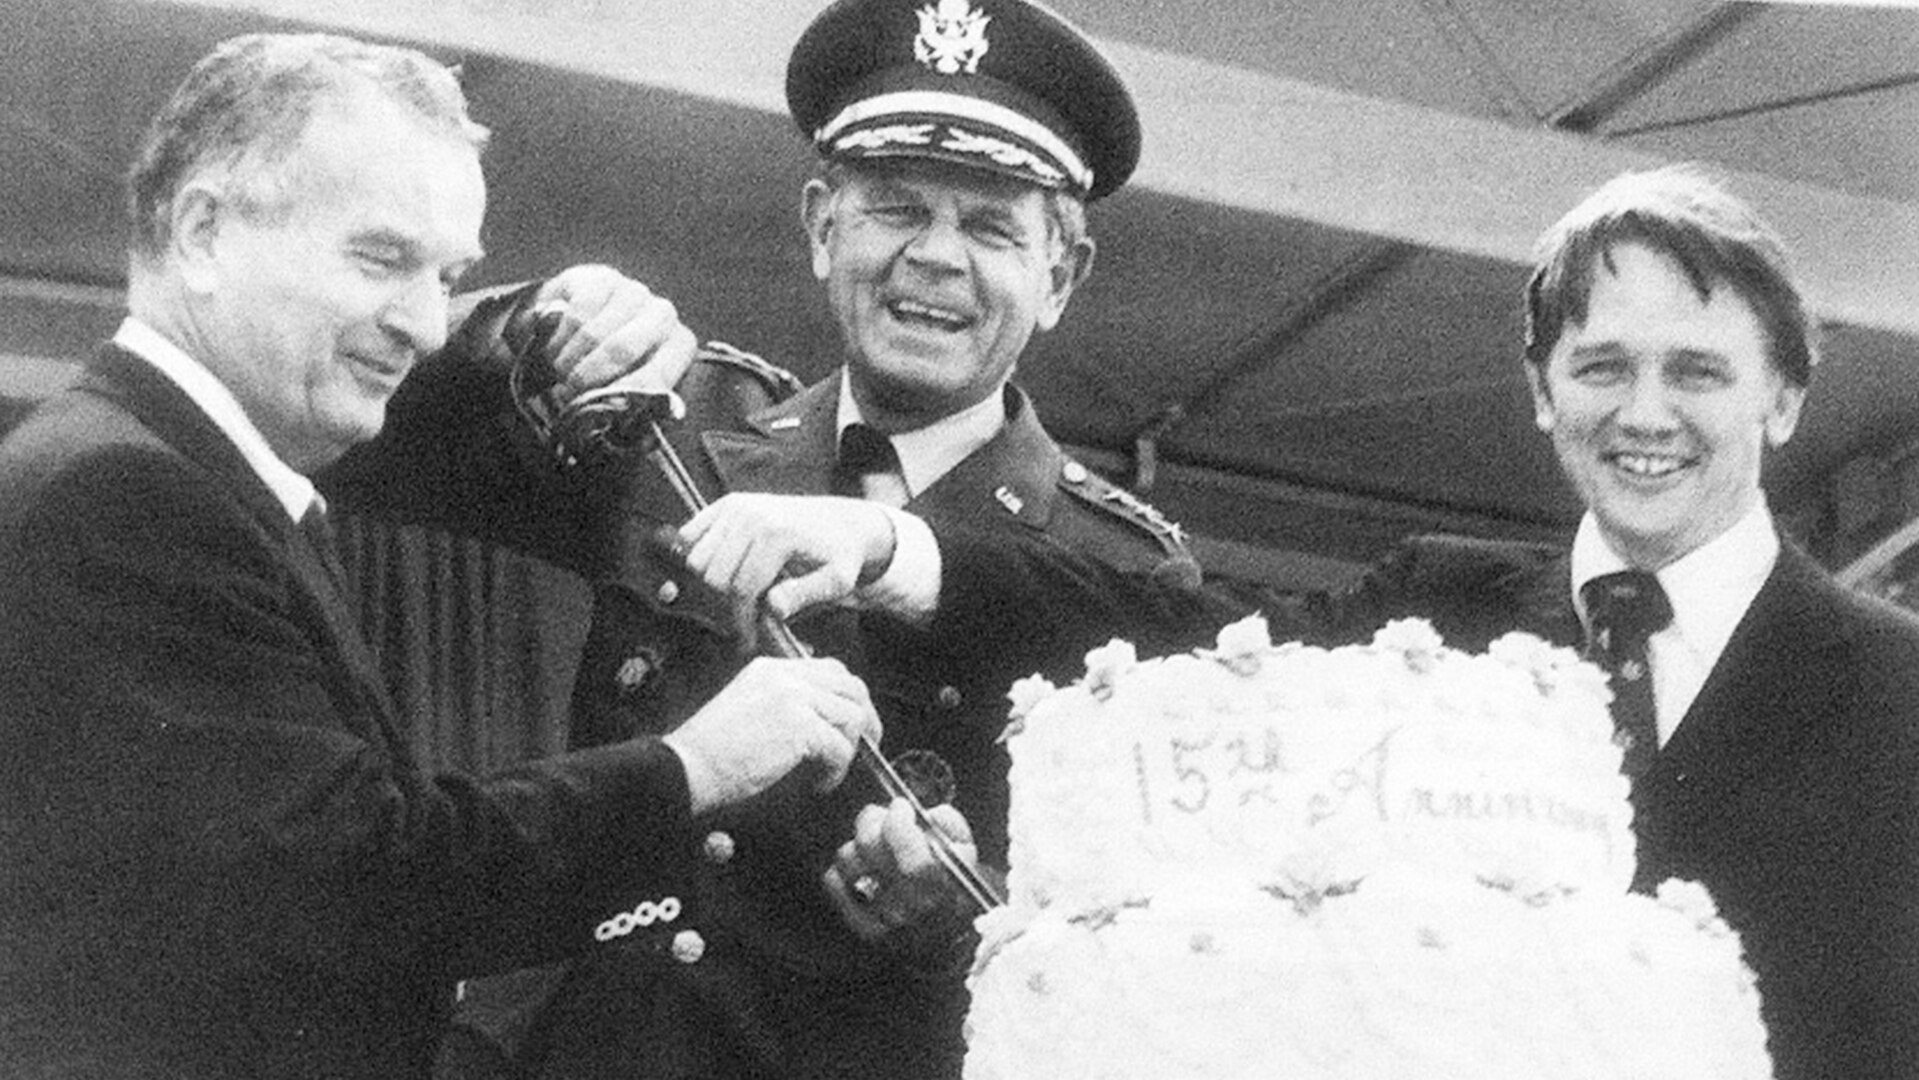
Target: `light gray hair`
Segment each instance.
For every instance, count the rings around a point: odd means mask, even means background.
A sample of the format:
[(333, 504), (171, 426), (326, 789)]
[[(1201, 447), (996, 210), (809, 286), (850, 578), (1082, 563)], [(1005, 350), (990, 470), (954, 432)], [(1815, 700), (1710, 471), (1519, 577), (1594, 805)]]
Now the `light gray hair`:
[(130, 248), (134, 254), (157, 258), (168, 246), (173, 203), (192, 180), (213, 176), (241, 213), (269, 217), (288, 208), (290, 176), (284, 166), (319, 107), (374, 92), (413, 112), (426, 128), (482, 150), (489, 132), (468, 117), (466, 100), (454, 70), (413, 49), (367, 43), (332, 34), (245, 34), (223, 42), (196, 64), (149, 126), (128, 177)]

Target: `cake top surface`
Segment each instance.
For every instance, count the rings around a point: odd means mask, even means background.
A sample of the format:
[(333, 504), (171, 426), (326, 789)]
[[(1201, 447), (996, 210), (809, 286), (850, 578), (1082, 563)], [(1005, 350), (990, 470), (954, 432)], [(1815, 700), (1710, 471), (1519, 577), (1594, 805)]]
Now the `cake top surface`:
[(1145, 661), (1119, 640), (1088, 653), (1085, 676), (1064, 689), (1035, 677), (1015, 684), (1009, 738), (1013, 758), (1012, 883), (1044, 897), (1089, 890), (1111, 900), (1148, 887), (1148, 877), (1213, 869), (1249, 874), (1262, 886), (1308, 894), (1347, 887), (1386, 864), (1407, 863), (1456, 872), (1535, 895), (1589, 888), (1624, 891), (1634, 869), (1629, 805), (1612, 732), (1605, 675), (1571, 651), (1526, 634), (1508, 634), (1479, 655), (1450, 649), (1422, 619), (1390, 622), (1368, 643), (1330, 649), (1271, 642), (1265, 621), (1255, 616), (1223, 628), (1214, 647)]

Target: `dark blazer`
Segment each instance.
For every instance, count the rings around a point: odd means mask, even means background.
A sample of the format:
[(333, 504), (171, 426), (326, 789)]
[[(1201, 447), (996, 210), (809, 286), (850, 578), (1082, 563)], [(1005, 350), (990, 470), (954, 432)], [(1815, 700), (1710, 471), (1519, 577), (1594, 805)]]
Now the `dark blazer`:
[[(1842, 587), (1789, 542), (1678, 729), (1633, 792), (1641, 892), (1673, 877), (1703, 882), (1740, 938), (1759, 987), (1778, 1078), (1919, 1077), (1919, 619)], [(1566, 556), (1551, 547), (1424, 536), (1403, 544), (1349, 591), (1272, 615), (1275, 639), (1361, 640), (1390, 618), (1426, 616), (1451, 645), (1476, 651), (1507, 630), (1525, 630), (1566, 646), (1580, 643)], [(1145, 653), (1210, 641), (1209, 604), (1059, 557), (954, 539), (947, 551), (940, 633), (963, 636), (1009, 614), (987, 600), (992, 595), (1030, 597), (1017, 613), (1032, 641), (1044, 641), (1086, 625), (1155, 642)]]
[(1633, 793), (1640, 865), (1635, 887), (1649, 889), (1668, 876), (1702, 881), (1740, 936), (1759, 986), (1778, 1077), (1919, 1077), (1919, 624), (1905, 614), (1839, 588), (1807, 557), (1788, 546), (1679, 728)]
[(75, 1077), (422, 1077), (459, 977), (577, 951), (591, 942), (594, 925), (643, 896), (692, 836), (684, 775), (673, 752), (646, 739), (569, 755), (484, 780), (425, 773), (406, 743), (350, 606), (327, 564), (237, 452), (187, 397), (146, 363), (109, 346), (75, 387), (43, 405), (0, 445), (0, 886), (0, 1074)]

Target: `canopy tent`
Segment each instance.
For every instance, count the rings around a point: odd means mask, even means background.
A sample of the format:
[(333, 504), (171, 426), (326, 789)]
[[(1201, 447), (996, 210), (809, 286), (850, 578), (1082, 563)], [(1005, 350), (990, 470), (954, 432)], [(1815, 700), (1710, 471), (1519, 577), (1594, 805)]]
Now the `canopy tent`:
[[(1585, 191), (1620, 170), (1687, 158), (1712, 163), (1778, 223), (1799, 252), (1827, 332), (1826, 358), (1805, 423), (1769, 478), (1775, 505), (1835, 563), (1860, 555), (1915, 511), (1889, 484), (1919, 422), (1919, 8), (1878, 4), (1695, 3), (1682, 0), (1392, 0), (1274, 4), (1266, 0), (1055, 0), (1054, 6), (1104, 42), (1141, 100), (1147, 147), (1133, 185), (1094, 208), (1098, 268), (1057, 332), (1042, 340), (1020, 371), (1049, 427), (1096, 466), (1137, 487), (1200, 537), (1209, 563), (1279, 584), (1327, 582), (1409, 530), (1444, 527), (1490, 535), (1558, 535), (1576, 511), (1532, 422), (1518, 363), (1520, 285), (1531, 239)], [(118, 179), (143, 122), (190, 62), (221, 36), (255, 27), (318, 26), (407, 41), (462, 63), (479, 118), (493, 128), (487, 279), (500, 281), (584, 259), (614, 262), (673, 297), (691, 325), (815, 378), (836, 363), (835, 331), (807, 265), (796, 194), (813, 165), (780, 97), (785, 56), (818, 0), (711, 0), (693, 9), (656, 0), (91, 0), (10, 0), (10, 33), (0, 48), (0, 392), (27, 398), (58, 382), (117, 315), (122, 265)]]

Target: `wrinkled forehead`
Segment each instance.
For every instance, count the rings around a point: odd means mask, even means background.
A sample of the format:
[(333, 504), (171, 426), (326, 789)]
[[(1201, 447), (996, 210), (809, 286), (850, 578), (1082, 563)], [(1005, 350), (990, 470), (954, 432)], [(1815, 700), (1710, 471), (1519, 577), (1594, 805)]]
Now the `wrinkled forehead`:
[(416, 235), (418, 240), (449, 249), (452, 258), (477, 258), (487, 193), (476, 146), (425, 121), (395, 103), (371, 99), (316, 111), (288, 162), (295, 200), (310, 208), (355, 222), (359, 228), (377, 228)]

